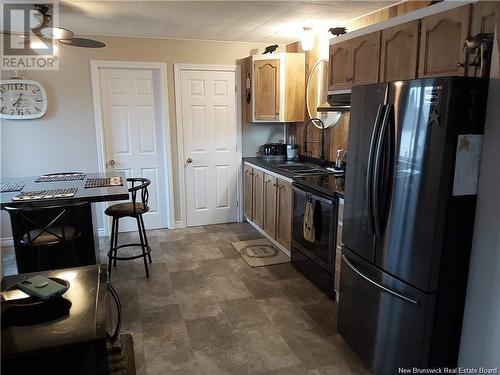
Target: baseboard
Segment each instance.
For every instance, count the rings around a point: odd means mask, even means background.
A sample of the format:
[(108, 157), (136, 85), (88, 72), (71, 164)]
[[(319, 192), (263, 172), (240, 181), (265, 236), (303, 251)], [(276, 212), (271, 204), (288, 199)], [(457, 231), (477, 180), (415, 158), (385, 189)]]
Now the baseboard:
[(3, 247), (9, 247), (13, 246), (13, 238), (11, 237), (0, 238), (0, 246)]
[(283, 252), (289, 257), (291, 256), (290, 251), (274, 239), (266, 232), (256, 224), (252, 221), (247, 218), (246, 217), (246, 221), (251, 225), (260, 233), (270, 241)]

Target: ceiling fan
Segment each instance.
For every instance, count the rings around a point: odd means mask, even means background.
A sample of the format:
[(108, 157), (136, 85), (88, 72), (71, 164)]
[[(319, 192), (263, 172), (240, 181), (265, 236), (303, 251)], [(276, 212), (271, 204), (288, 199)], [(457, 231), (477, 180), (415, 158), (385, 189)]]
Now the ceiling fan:
[[(54, 40), (62, 44), (71, 46), (89, 48), (100, 48), (105, 47), (105, 43), (91, 39), (75, 37), (73, 32), (68, 29), (60, 27), (54, 27), (50, 25), (52, 17), (48, 12), (49, 8), (45, 5), (39, 4), (34, 6), (34, 11), (33, 16), (35, 20), (35, 26), (30, 30), (39, 38), (47, 40)], [(28, 39), (25, 43), (29, 43)]]

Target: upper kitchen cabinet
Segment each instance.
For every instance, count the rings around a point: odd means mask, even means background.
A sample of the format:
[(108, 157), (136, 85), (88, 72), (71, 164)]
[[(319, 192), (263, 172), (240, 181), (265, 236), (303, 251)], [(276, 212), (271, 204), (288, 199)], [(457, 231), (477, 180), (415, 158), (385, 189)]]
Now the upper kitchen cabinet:
[(374, 83), (378, 83), (379, 73), (380, 49), (380, 32), (374, 32), (350, 40), (330, 45), (329, 56), (329, 90), (335, 91), (349, 89), (354, 85), (358, 85)]
[(494, 33), (495, 31), (496, 20), (499, 14), (500, 10), (500, 2), (496, 1), (479, 1), (473, 5), (472, 9), (471, 26), (471, 35), (473, 36), (479, 33)]
[(421, 33), (419, 59), (419, 78), (441, 76), (461, 76), (465, 75), (466, 52), (464, 48), (464, 42), (469, 35), (470, 5), (466, 5), (451, 10), (426, 17), (422, 19), (421, 26)]
[[(497, 21), (497, 17), (500, 17), (500, 1), (480, 1), (472, 5), (472, 11), (470, 35), (474, 36), (480, 33), (495, 33), (495, 26)], [(469, 56), (468, 76), (475, 77), (473, 76), (479, 77), (481, 71), (479, 66), (481, 61), (477, 59), (477, 54), (474, 53)]]
[(361, 85), (375, 83), (379, 82), (380, 45), (381, 32), (374, 32), (353, 39), (351, 40), (352, 52), (352, 77), (350, 77), (353, 85)]
[(304, 120), (305, 106), (304, 96), (305, 88), (305, 56), (301, 53), (276, 53), (268, 55), (255, 55), (250, 57), (251, 63), (242, 64), (248, 69), (244, 73), (245, 81), (245, 87), (251, 89), (250, 93), (246, 95), (247, 115), (247, 121), (252, 122), (299, 122)]
[(380, 82), (386, 82), (400, 80), (415, 79), (417, 75), (418, 55), (419, 31), (419, 19), (411, 22), (406, 23), (390, 28), (382, 30), (381, 43), (380, 74)]
[(339, 90), (348, 89), (351, 87), (352, 67), (352, 50), (350, 41), (348, 41), (335, 44), (329, 45), (329, 90)]

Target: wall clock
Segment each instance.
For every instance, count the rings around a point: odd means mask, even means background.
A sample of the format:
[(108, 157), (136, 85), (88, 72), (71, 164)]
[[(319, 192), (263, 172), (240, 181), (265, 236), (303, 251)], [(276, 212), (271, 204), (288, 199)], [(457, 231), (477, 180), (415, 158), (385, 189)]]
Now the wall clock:
[(42, 117), (46, 113), (47, 107), (47, 98), (45, 90), (39, 82), (31, 80), (23, 80), (16, 79), (12, 80), (4, 80), (0, 81), (0, 118), (11, 119), (33, 119)]

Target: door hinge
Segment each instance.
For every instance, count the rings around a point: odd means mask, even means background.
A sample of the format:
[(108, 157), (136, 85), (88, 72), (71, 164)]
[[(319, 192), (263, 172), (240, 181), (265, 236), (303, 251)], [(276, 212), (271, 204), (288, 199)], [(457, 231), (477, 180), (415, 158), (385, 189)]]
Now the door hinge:
[(236, 206), (239, 207), (239, 201), (236, 201)]

